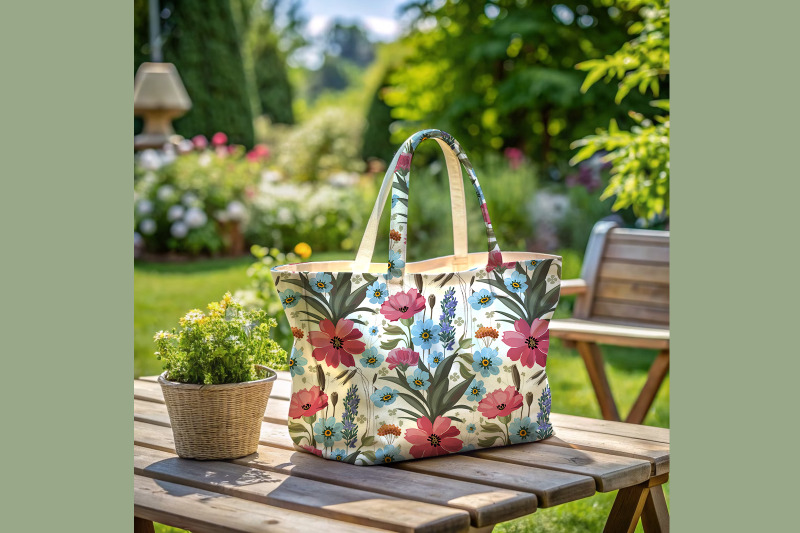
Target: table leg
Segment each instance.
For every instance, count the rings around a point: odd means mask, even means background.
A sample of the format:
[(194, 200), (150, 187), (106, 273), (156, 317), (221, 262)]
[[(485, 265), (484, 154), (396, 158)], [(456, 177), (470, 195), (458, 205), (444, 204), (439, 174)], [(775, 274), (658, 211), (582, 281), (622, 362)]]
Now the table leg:
[(604, 533), (616, 533), (620, 532), (633, 533), (638, 523), (646, 502), (649, 492), (647, 483), (625, 488), (619, 490), (604, 528)]
[(134, 533), (154, 533), (154, 526), (152, 521), (137, 517), (134, 517)]
[(603, 418), (607, 420), (619, 421), (620, 417), (612, 394), (605, 370), (603, 357), (599, 347), (595, 342), (576, 342), (576, 347), (583, 359), (597, 398)]
[(641, 424), (644, 420), (651, 405), (669, 369), (669, 350), (662, 350), (656, 357), (649, 370), (646, 382), (625, 421), (629, 423)]
[(649, 493), (641, 517), (642, 523), (645, 533), (669, 533), (669, 514), (662, 486), (658, 485), (649, 489)]

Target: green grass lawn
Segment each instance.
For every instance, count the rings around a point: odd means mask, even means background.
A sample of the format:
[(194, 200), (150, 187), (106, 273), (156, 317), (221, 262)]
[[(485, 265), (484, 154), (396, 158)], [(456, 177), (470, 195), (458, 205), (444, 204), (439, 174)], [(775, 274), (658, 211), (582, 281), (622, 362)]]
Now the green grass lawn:
[[(220, 299), (225, 292), (245, 287), (248, 283), (247, 268), (252, 262), (251, 258), (207, 260), (180, 264), (135, 263), (134, 272), (134, 377), (161, 373), (160, 364), (152, 355), (154, 331), (176, 327), (178, 318), (191, 308), (204, 308), (208, 302)], [(552, 394), (552, 407), (555, 412), (600, 418), (600, 411), (581, 359), (575, 351), (566, 349), (555, 339), (550, 346), (547, 368)], [(617, 493), (613, 492), (549, 509), (541, 509), (531, 516), (498, 525), (494, 531), (511, 533), (601, 531)], [(652, 351), (626, 348), (604, 347), (610, 383), (622, 416), (628, 412), (646, 379), (647, 371), (656, 354)], [(669, 378), (668, 376), (644, 422), (648, 425), (669, 427)], [(577, 277), (580, 270), (580, 255), (563, 251), (565, 265), (563, 273), (565, 279)], [(566, 298), (559, 306), (556, 317), (569, 316), (573, 298)], [(344, 258), (333, 254), (315, 254), (313, 260), (328, 260)], [(174, 532), (183, 530), (157, 525), (156, 532)], [(665, 492), (669, 502), (669, 484), (665, 484)]]

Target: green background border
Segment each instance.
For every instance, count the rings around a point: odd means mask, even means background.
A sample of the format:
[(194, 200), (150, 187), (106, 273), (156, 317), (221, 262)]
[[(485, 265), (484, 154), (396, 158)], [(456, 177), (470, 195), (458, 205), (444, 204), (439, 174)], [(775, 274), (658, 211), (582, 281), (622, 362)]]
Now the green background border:
[[(3, 71), (2, 111), (2, 221), (3, 233), (2, 303), (5, 347), (2, 395), (4, 480), (8, 483), (4, 527), (28, 530), (130, 531), (132, 517), (130, 387), (131, 373), (132, 263), (130, 225), (132, 3), (96, 2), (88, 4), (53, 2), (4, 5), (0, 37)], [(800, 178), (798, 170), (797, 24), (800, 6), (792, 2), (677, 2), (672, 6), (673, 165), (676, 175), (672, 188), (672, 326), (675, 349), (671, 370), (673, 441), (671, 506), (674, 531), (767, 531), (791, 525), (797, 491), (794, 487), (796, 381), (798, 377), (797, 318), (798, 239), (796, 232)]]

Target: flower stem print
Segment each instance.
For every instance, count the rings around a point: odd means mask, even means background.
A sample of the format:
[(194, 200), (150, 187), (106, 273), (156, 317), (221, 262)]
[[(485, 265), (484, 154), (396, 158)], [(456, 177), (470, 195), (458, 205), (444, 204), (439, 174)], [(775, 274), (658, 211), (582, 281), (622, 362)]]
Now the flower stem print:
[(344, 400), (344, 411), (342, 415), (342, 421), (343, 429), (342, 434), (346, 446), (352, 448), (356, 448), (356, 444), (358, 429), (358, 425), (354, 422), (358, 414), (358, 408), (360, 400), (358, 396), (358, 387), (354, 383), (348, 390)]
[(445, 293), (440, 305), (442, 312), (439, 319), (439, 328), (440, 326), (439, 341), (444, 345), (445, 356), (447, 351), (453, 349), (455, 338), (455, 329), (453, 326), (453, 322), (457, 305), (457, 301), (455, 297), (455, 288), (451, 287)]
[(553, 435), (553, 428), (549, 421), (551, 405), (551, 392), (548, 384), (544, 389), (538, 401), (539, 408), (539, 412), (537, 415), (537, 420), (538, 428), (536, 434), (537, 439), (543, 439)]
[(554, 310), (558, 302), (561, 287), (557, 285), (550, 290), (546, 291), (548, 273), (552, 264), (553, 259), (547, 259), (536, 263), (533, 269), (529, 273), (522, 264), (516, 264), (515, 270), (510, 277), (504, 278), (500, 272), (495, 270), (485, 279), (478, 280), (478, 282), (487, 284), (498, 291), (497, 297), (506, 307), (506, 311), (498, 309), (496, 312), (504, 317), (501, 322), (513, 323), (519, 320), (523, 320), (529, 324), (535, 319), (540, 318)]
[[(363, 284), (357, 287), (353, 287), (352, 280), (353, 274), (348, 272), (339, 272), (333, 277), (328, 274), (317, 274), (310, 277), (302, 272), (298, 274), (298, 279), (287, 278), (282, 281), (299, 287), (304, 291), (302, 299), (307, 305), (305, 309), (301, 309), (300, 313), (307, 315), (306, 322), (320, 322), (326, 319), (335, 324), (341, 319), (358, 312), (373, 314), (374, 310), (368, 307), (361, 307), (366, 300), (367, 290), (379, 277), (371, 274), (362, 274)], [(351, 319), (352, 321), (362, 325), (367, 324), (361, 319)]]

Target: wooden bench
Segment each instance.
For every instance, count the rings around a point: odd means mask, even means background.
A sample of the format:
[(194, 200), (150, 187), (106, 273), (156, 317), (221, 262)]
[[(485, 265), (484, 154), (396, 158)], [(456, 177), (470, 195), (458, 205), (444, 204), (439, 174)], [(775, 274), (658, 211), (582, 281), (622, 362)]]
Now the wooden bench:
[(606, 375), (602, 353), (598, 345), (605, 344), (658, 350), (658, 354), (649, 371), (645, 385), (625, 421), (641, 425), (669, 369), (669, 232), (619, 228), (617, 223), (604, 221), (595, 225), (588, 243), (580, 279), (562, 281), (562, 295), (577, 294), (573, 318), (552, 320), (550, 324), (551, 336), (565, 340), (568, 345), (576, 347), (584, 361), (604, 418), (608, 420), (621, 420)]
[(153, 520), (199, 533), (206, 531), (365, 531), (430, 532), (491, 531), (495, 524), (533, 513), (537, 510), (593, 496), (595, 492), (619, 491), (604, 531), (632, 531), (641, 518), (648, 532), (667, 531), (669, 518), (662, 487), (669, 474), (669, 430), (552, 413), (555, 436), (540, 442), (401, 463), (390, 466), (358, 467), (326, 460), (294, 450), (286, 425), (292, 383), (287, 373), (281, 373), (274, 386), (263, 422), (258, 453), (231, 461), (194, 461), (177, 458), (163, 394), (154, 376), (134, 380), (134, 514), (136, 531), (153, 531)]

